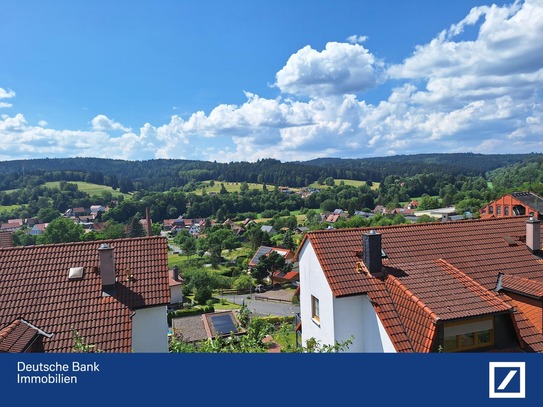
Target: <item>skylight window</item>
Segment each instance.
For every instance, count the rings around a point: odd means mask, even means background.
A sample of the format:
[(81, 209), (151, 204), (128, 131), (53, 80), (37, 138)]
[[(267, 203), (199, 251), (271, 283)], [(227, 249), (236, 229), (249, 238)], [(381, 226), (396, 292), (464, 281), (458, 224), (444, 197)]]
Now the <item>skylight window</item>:
[(73, 267), (69, 269), (69, 273), (68, 277), (70, 280), (75, 279), (81, 279), (83, 276), (84, 267)]

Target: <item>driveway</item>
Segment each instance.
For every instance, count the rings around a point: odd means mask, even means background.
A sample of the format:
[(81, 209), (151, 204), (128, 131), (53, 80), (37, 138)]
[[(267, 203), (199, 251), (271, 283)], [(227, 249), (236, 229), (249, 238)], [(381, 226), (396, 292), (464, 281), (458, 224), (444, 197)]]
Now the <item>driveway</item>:
[(300, 311), (299, 305), (292, 304), (291, 299), (293, 294), (293, 290), (278, 289), (280, 290), (271, 290), (260, 294), (242, 295), (224, 295), (223, 297), (229, 301), (238, 304), (245, 303), (253, 315), (258, 316), (267, 316), (271, 315), (282, 316), (292, 316)]

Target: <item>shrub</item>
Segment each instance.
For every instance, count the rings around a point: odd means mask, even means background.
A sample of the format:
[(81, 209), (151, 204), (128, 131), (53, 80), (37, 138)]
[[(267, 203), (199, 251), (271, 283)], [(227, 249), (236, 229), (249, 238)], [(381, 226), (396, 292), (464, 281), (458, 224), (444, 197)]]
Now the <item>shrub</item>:
[(194, 300), (198, 303), (200, 304), (204, 304), (209, 300), (212, 298), (212, 292), (211, 288), (210, 288), (206, 286), (202, 287), (199, 287), (196, 291), (194, 296)]

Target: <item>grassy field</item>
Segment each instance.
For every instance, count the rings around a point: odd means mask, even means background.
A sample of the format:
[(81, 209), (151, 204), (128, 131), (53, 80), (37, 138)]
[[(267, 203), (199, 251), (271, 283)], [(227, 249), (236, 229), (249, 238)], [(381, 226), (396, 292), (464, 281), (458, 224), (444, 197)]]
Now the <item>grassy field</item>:
[[(345, 179), (335, 179), (335, 185), (338, 185), (343, 181), (345, 185), (359, 186), (364, 185), (365, 185), (366, 181), (351, 180)], [(313, 183), (309, 185), (309, 187), (314, 188), (323, 189), (330, 188), (329, 186), (325, 185), (321, 185), (316, 182)], [(378, 189), (380, 184), (377, 182), (373, 182), (371, 189), (373, 190), (377, 190)]]
[[(221, 189), (221, 181), (214, 181), (214, 185), (210, 187), (210, 181), (205, 181), (204, 184), (206, 193), (219, 193)], [(228, 192), (239, 192), (241, 187), (242, 182), (223, 182), (225, 187)], [(250, 190), (254, 189), (259, 190), (263, 190), (263, 184), (253, 183), (247, 183)], [(201, 188), (194, 191), (195, 194), (202, 194), (204, 188)], [(268, 191), (273, 191), (274, 187), (273, 185), (266, 185)], [(298, 188), (290, 188), (294, 191), (298, 190)]]
[[(210, 186), (210, 181), (205, 181), (204, 184), (206, 193), (219, 193), (221, 188), (221, 181), (214, 181), (214, 185)], [(228, 192), (239, 192), (242, 182), (223, 182), (225, 187)], [(366, 181), (362, 181), (342, 179), (335, 179), (336, 186), (342, 181), (347, 185), (357, 186), (364, 185)], [(253, 183), (248, 183), (249, 189), (253, 189), (262, 190), (263, 184)], [(309, 185), (308, 187), (322, 189), (331, 188), (325, 185), (320, 185), (316, 182)], [(379, 188), (379, 183), (374, 182), (371, 189), (376, 190)], [(201, 188), (194, 191), (195, 194), (202, 194), (204, 188)], [(274, 188), (274, 185), (267, 185), (267, 189), (271, 192)], [(288, 187), (295, 192), (301, 189), (299, 188), (292, 188)]]
[[(90, 196), (95, 195), (100, 195), (104, 191), (109, 191), (115, 196), (123, 195), (126, 198), (130, 196), (130, 194), (126, 194), (112, 188), (108, 186), (96, 184), (85, 182), (70, 182), (78, 185), (78, 189), (83, 192), (88, 193)], [(48, 182), (44, 184), (48, 188), (59, 188), (60, 184), (60, 181), (56, 181), (52, 182)]]
[(0, 213), (7, 212), (9, 212), (22, 206), (27, 206), (25, 205), (10, 205), (6, 206), (0, 206)]

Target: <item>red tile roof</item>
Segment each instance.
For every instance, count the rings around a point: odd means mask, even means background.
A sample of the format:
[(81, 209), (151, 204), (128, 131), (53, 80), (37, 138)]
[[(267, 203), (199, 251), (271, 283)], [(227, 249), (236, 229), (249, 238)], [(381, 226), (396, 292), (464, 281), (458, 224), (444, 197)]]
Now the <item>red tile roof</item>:
[[(521, 347), (527, 351), (538, 352), (543, 352), (543, 335), (541, 331), (536, 328), (528, 316), (519, 308), (515, 308), (513, 315), (515, 323), (515, 327), (519, 335), (522, 339), (524, 343), (521, 343)], [(514, 300), (504, 293), (499, 293), (500, 297), (511, 305), (516, 307), (518, 305), (523, 303)]]
[(0, 330), (0, 352), (5, 352), (18, 353), (25, 352), (33, 343), (38, 336), (39, 335), (48, 335), (41, 331), (36, 327), (24, 320), (19, 318), (7, 326)]
[(13, 241), (12, 232), (10, 231), (1, 231), (0, 229), (0, 247), (12, 247), (13, 245)]
[(289, 260), (293, 257), (294, 253), (290, 250), (285, 248), (265, 246), (260, 246), (255, 253), (249, 262), (249, 266), (254, 266), (258, 264), (261, 256), (268, 256), (272, 252), (276, 252), (285, 258), (285, 260)]
[[(393, 267), (399, 263), (405, 264), (431, 259), (443, 259), (488, 289), (493, 289), (496, 284), (498, 272), (522, 277), (543, 283), (543, 262), (537, 262), (521, 240), (525, 238), (527, 217), (511, 217), (506, 218), (438, 223), (424, 223), (372, 228), (348, 229), (338, 229), (308, 232), (300, 246), (309, 239), (317, 255), (332, 290), (333, 295), (337, 297), (368, 292), (368, 277), (354, 271), (362, 249), (362, 234), (373, 229), (382, 235), (382, 248), (387, 256), (382, 265)], [(518, 243), (512, 246), (503, 238), (507, 236), (512, 237)]]
[[(368, 294), (381, 320), (398, 351), (428, 349), (433, 318), (445, 319), (464, 318), (496, 312), (506, 312), (510, 308), (491, 291), (495, 288), (499, 272), (537, 282), (543, 285), (543, 263), (528, 250), (524, 242), (527, 216), (484, 220), (470, 220), (454, 222), (413, 224), (361, 229), (340, 229), (308, 232), (299, 248), (308, 240), (313, 247), (332, 292), (335, 297), (363, 294)], [(382, 248), (386, 256), (382, 260), (385, 270), (400, 269), (409, 276), (398, 277), (392, 272), (385, 285), (379, 280), (364, 272), (365, 267), (361, 261), (362, 245), (362, 235), (373, 229), (381, 234)], [(543, 344), (543, 338), (533, 338), (532, 332), (525, 329), (521, 333), (531, 335), (533, 349)], [(441, 281), (427, 279), (428, 275), (441, 277)], [(413, 328), (405, 326), (407, 320)]]
[[(170, 300), (167, 258), (167, 240), (161, 237), (140, 238), (7, 248), (0, 249), (0, 327), (5, 327), (20, 317), (32, 322), (35, 326), (54, 335), (44, 341), (45, 352), (71, 352), (73, 348), (73, 330), (77, 330), (87, 343), (96, 345), (97, 349), (109, 352), (131, 352), (132, 321), (131, 313), (139, 308), (169, 304)], [(102, 284), (99, 272), (99, 260), (98, 249), (103, 242), (113, 248), (117, 281), (114, 294), (108, 297), (102, 295)], [(69, 268), (84, 267), (83, 279), (68, 280)]]
[(495, 293), (486, 289), (444, 260), (438, 259), (411, 264), (399, 265), (395, 267), (403, 272), (399, 278), (391, 274), (384, 280), (396, 309), (416, 352), (427, 352), (431, 350), (437, 322), (441, 322), (512, 311), (512, 307), (499, 298)]
[(507, 291), (519, 293), (520, 294), (538, 298), (543, 298), (543, 283), (536, 281), (512, 275), (504, 275), (502, 278), (502, 288)]
[(168, 271), (168, 275), (169, 285), (170, 287), (182, 285), (184, 282), (184, 281), (181, 276), (178, 275), (178, 280), (175, 280), (174, 277), (174, 271), (173, 269), (169, 269)]

